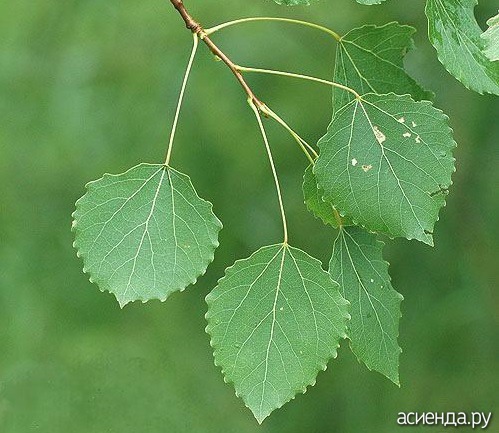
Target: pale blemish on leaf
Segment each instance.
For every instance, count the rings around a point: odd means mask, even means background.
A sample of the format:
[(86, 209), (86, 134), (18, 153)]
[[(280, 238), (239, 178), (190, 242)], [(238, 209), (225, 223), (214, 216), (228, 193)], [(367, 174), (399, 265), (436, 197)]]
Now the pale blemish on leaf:
[(376, 138), (379, 143), (380, 144), (382, 144), (385, 140), (386, 142), (386, 137), (384, 133), (380, 130), (378, 126), (373, 126), (373, 131)]

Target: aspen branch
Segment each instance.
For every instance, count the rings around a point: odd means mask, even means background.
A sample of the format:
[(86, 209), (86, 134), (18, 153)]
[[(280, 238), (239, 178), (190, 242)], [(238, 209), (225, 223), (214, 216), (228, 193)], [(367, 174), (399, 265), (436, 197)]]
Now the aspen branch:
[(185, 23), (186, 27), (200, 38), (215, 56), (225, 63), (232, 72), (242, 87), (250, 101), (260, 110), (264, 105), (256, 96), (243, 77), (237, 66), (210, 38), (201, 24), (192, 17), (185, 7), (182, 0), (170, 0), (171, 3), (179, 13)]

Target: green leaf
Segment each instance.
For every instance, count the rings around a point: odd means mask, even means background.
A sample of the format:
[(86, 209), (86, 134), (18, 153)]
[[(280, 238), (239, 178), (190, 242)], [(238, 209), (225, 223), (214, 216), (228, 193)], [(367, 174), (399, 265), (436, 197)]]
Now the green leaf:
[(476, 0), (427, 0), (426, 11), (429, 27), (429, 38), (436, 50), (440, 61), (450, 73), (468, 88), (479, 93), (485, 92), (499, 95), (499, 63), (491, 62), (484, 52), (485, 42), (480, 36), (482, 32), (474, 16), (474, 8), (477, 3)]
[(347, 302), (341, 297), (338, 286), (322, 268), (320, 262), (302, 251), (287, 245), (280, 244), (262, 248), (247, 259), (237, 261), (226, 273), (217, 286), (206, 298), (209, 308), (206, 316), (208, 321), (207, 331), (211, 336), (216, 365), (221, 366), (226, 381), (234, 383), (237, 395), (241, 397), (260, 423), (274, 410), (294, 398), (296, 393), (306, 391), (306, 386), (314, 384), (319, 370), (325, 370), (328, 359), (335, 357), (340, 338), (345, 338), (346, 324), (348, 319)]
[(330, 275), (339, 283), (343, 296), (351, 303), (351, 319), (348, 326), (348, 332), (351, 349), (360, 361), (364, 362), (367, 367), (383, 374), (399, 386), (399, 357), (401, 350), (397, 342), (397, 338), (399, 334), (400, 304), (404, 297), (393, 289), (388, 271), (388, 263), (382, 259), (382, 249), (384, 244), (376, 239), (376, 235), (371, 234), (358, 227), (341, 228), (334, 243), (333, 252), (330, 263)]
[(494, 17), (490, 18), (487, 22), (489, 29), (480, 36), (485, 40), (485, 47), (484, 52), (488, 58), (492, 61), (499, 61), (499, 14)]
[(280, 5), (292, 6), (301, 5), (309, 5), (311, 1), (307, 0), (274, 0), (275, 2), (276, 3)]
[[(276, 4), (289, 6), (302, 5), (309, 5), (311, 1), (307, 0), (274, 0)], [(356, 0), (358, 3), (366, 5), (370, 5), (379, 4), (386, 0)]]
[(446, 116), (427, 101), (414, 102), (409, 96), (365, 94), (360, 100), (355, 99), (336, 112), (326, 134), (319, 142), (320, 154), (314, 169), (319, 185), (323, 188), (325, 199), (329, 201), (356, 224), (361, 225), (371, 231), (384, 233), (392, 237), (400, 236), (433, 244), (432, 233), (440, 209), (445, 203), (446, 190), (451, 184), (451, 176), (454, 170), (454, 160), (450, 152), (455, 146)]
[[(416, 30), (412, 27), (393, 22), (382, 26), (368, 25), (352, 30), (342, 37), (337, 48), (334, 75), (334, 81), (346, 85), (361, 94), (372, 92), (379, 94), (393, 92), (397, 94), (410, 94), (414, 100), (432, 100), (433, 94), (425, 90), (404, 70), (403, 60), (406, 53), (414, 47), (412, 37)], [(352, 94), (337, 88), (333, 88), (333, 113), (352, 100)]]
[(165, 165), (141, 164), (120, 175), (105, 175), (100, 179), (87, 184), (87, 193), (77, 201), (73, 225), (75, 236), (74, 245), (84, 262), (84, 272), (90, 273), (90, 281), (97, 283), (101, 290), (113, 293), (122, 307), (132, 301), (157, 299), (164, 301), (172, 292), (181, 291), (203, 274), (214, 256), (214, 251), (218, 245), (218, 233), (222, 225), (213, 213), (211, 204), (199, 198), (187, 176)]
[(359, 3), (365, 5), (374, 5), (381, 4), (381, 3), (386, 0), (355, 0)]
[[(339, 228), (340, 222), (335, 215), (335, 210), (331, 203), (324, 201), (323, 197), (324, 193), (322, 189), (318, 184), (315, 176), (313, 172), (313, 167), (309, 165), (304, 174), (304, 178), (302, 187), (306, 206), (309, 211), (317, 218), (321, 219), (324, 224), (334, 226), (332, 227)], [(345, 218), (341, 218), (341, 225), (351, 225), (351, 222)]]

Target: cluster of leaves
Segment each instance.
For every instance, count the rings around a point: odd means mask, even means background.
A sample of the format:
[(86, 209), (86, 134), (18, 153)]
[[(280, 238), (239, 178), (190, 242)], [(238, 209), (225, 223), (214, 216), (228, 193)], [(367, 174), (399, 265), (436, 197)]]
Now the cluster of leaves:
[[(434, 225), (445, 200), (454, 170), (453, 148), (455, 144), (445, 115), (430, 103), (432, 95), (404, 71), (403, 57), (412, 47), (413, 27), (391, 23), (381, 27), (370, 25), (354, 29), (338, 40), (334, 74), (333, 117), (325, 135), (319, 142), (320, 155), (304, 173), (303, 189), (306, 207), (317, 217), (338, 231), (327, 273), (319, 261), (285, 242), (261, 248), (248, 258), (236, 261), (207, 297), (208, 311), (206, 316), (216, 363), (259, 422), (316, 381), (316, 375), (336, 353), (342, 338), (348, 338), (352, 351), (369, 369), (376, 370), (397, 384), (400, 349), (398, 341), (401, 295), (393, 289), (378, 236), (412, 238), (431, 245)], [(76, 249), (85, 262), (84, 270), (100, 288), (115, 294), (121, 306), (136, 300), (164, 299), (194, 283), (212, 261), (222, 226), (209, 203), (199, 197), (187, 176), (166, 165), (141, 164), (120, 175), (108, 175), (87, 185), (87, 193), (77, 202), (73, 225)], [(497, 19), (490, 22), (491, 30), (481, 36), (471, 10), (457, 10), (457, 0), (428, 0), (427, 8), (431, 38), (447, 68), (466, 85), (478, 91), (499, 93), (498, 63), (491, 61), (497, 54)], [(308, 3), (300, 0), (275, 1), (285, 4)], [(452, 25), (453, 32), (442, 31)], [(363, 0), (364, 5), (378, 2)]]
[[(426, 15), (428, 20), (430, 41), (437, 51), (438, 57), (447, 70), (468, 88), (480, 93), (488, 93), (499, 95), (499, 15), (491, 18), (487, 23), (490, 27), (483, 33), (474, 16), (474, 8), (477, 4), (477, 0), (426, 0)], [(303, 5), (310, 5), (310, 0), (273, 0), (278, 4), (290, 6)], [(366, 5), (376, 5), (386, 0), (357, 0), (358, 3)]]

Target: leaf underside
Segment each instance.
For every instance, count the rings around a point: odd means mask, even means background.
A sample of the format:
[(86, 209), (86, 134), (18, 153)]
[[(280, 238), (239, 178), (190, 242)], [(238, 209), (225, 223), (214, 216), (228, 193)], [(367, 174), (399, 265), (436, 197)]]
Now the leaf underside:
[[(342, 37), (337, 48), (333, 81), (347, 86), (355, 90), (360, 94), (371, 93), (383, 94), (391, 92), (402, 95), (410, 94), (415, 101), (433, 99), (433, 94), (423, 89), (404, 69), (403, 59), (407, 52), (414, 47), (412, 37), (416, 30), (412, 27), (393, 22), (382, 26), (368, 25), (352, 30)], [(354, 96), (350, 93), (338, 88), (333, 88), (333, 114), (351, 100)]]
[(477, 3), (476, 0), (427, 0), (425, 12), (428, 19), (430, 40), (436, 50), (440, 61), (450, 73), (468, 88), (479, 93), (490, 93), (499, 95), (499, 63), (491, 61), (485, 54), (485, 40), (481, 37), (482, 31), (477, 22), (474, 15), (474, 8)]
[[(280, 5), (292, 6), (301, 5), (308, 5), (311, 3), (310, 0), (274, 0), (274, 2)], [(358, 3), (366, 5), (373, 5), (382, 3), (382, 2), (386, 0), (356, 0)]]
[(350, 311), (351, 319), (348, 325), (348, 333), (351, 349), (360, 361), (364, 362), (368, 368), (382, 373), (399, 386), (399, 357), (401, 350), (397, 342), (397, 338), (399, 334), (400, 304), (404, 297), (393, 289), (388, 271), (388, 263), (383, 260), (382, 255), (383, 243), (376, 240), (376, 235), (368, 233), (359, 227), (348, 227), (340, 229), (334, 244), (329, 271), (333, 279), (339, 283), (343, 295), (351, 304)]
[(487, 57), (492, 61), (499, 61), (499, 14), (486, 21), (489, 27), (481, 36), (485, 43), (485, 47), (484, 52)]
[(409, 96), (366, 94), (361, 99), (352, 101), (336, 112), (325, 136), (319, 141), (320, 155), (315, 165), (314, 172), (327, 200), (356, 224), (365, 227), (370, 231), (383, 233), (391, 237), (402, 237), (419, 240), (432, 245), (432, 233), (440, 208), (444, 205), (447, 189), (451, 184), (451, 176), (454, 171), (454, 160), (450, 152), (455, 146), (446, 116), (427, 101), (414, 102)]
[(158, 299), (164, 301), (172, 292), (181, 291), (203, 274), (214, 256), (214, 252), (218, 244), (218, 233), (223, 226), (213, 213), (211, 204), (198, 196), (191, 183), (189, 177), (167, 166), (154, 164), (141, 164), (120, 175), (107, 175), (87, 185), (87, 193), (77, 201), (73, 225), (75, 236), (74, 245), (84, 262), (84, 270), (102, 291), (108, 291), (114, 294), (122, 307), (132, 301)]
[(314, 385), (318, 371), (325, 370), (328, 359), (335, 357), (340, 339), (346, 337), (347, 302), (341, 297), (338, 286), (322, 268), (320, 262), (302, 251), (287, 245), (280, 244), (262, 248), (246, 259), (237, 261), (226, 273), (217, 286), (207, 297), (208, 309), (206, 317), (208, 321), (207, 331), (210, 335), (216, 364), (221, 367), (226, 381), (234, 384), (237, 395), (241, 397), (260, 423), (273, 411), (292, 399), (299, 392), (305, 392), (308, 385)]

